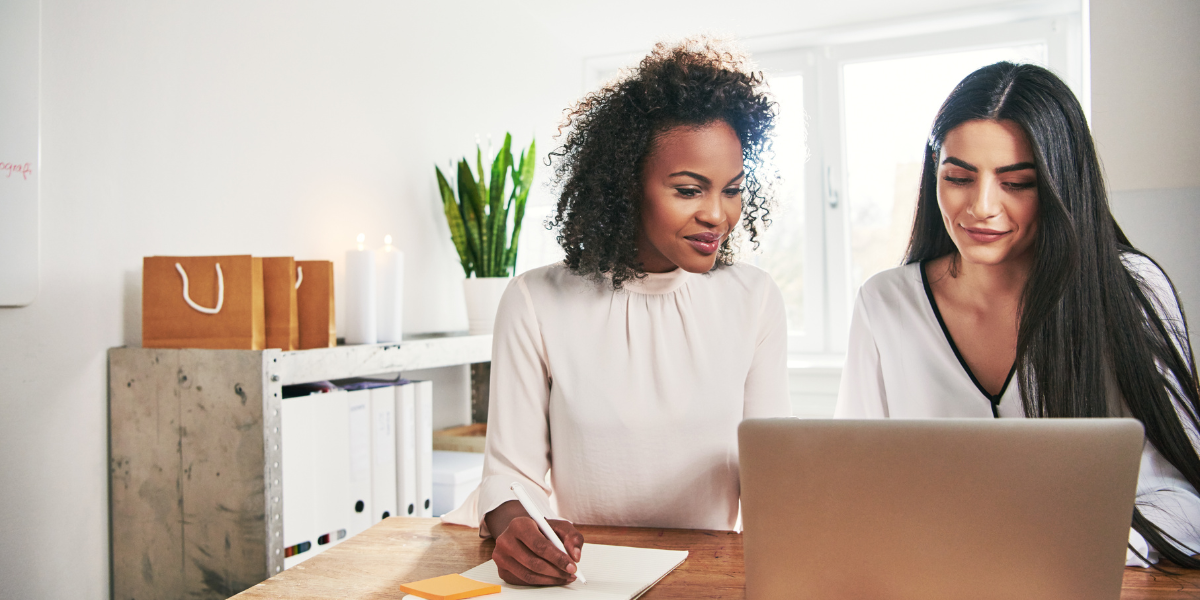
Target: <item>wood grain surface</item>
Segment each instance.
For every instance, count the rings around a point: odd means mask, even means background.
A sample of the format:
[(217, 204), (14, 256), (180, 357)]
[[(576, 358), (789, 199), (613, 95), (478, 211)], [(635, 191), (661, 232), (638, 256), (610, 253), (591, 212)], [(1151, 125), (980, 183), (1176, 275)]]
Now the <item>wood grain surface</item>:
[[(404, 598), (400, 584), (450, 573), (459, 573), (489, 560), (494, 543), (479, 538), (474, 528), (444, 525), (439, 520), (395, 517), (385, 520), (357, 536), (234, 597), (240, 600), (269, 599), (319, 600), (349, 598), (368, 600)], [(744, 578), (741, 536), (732, 532), (579, 526), (588, 543), (595, 543), (690, 551), (687, 560), (641, 597), (650, 600), (724, 598), (743, 598)], [(1125, 569), (1122, 600), (1200, 599), (1200, 572), (1173, 576), (1153, 569)]]

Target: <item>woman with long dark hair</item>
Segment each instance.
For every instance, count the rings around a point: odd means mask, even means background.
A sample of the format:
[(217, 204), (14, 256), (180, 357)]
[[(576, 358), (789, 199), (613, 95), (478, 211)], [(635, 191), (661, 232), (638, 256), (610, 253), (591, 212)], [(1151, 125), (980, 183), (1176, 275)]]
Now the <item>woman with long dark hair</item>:
[[(560, 192), (554, 223), (566, 260), (518, 275), (503, 295), (495, 322), (487, 443), (482, 484), (475, 495), (445, 520), (479, 527), (482, 535), (497, 538), (493, 555), (501, 577), (512, 583), (547, 585), (573, 581), (583, 539), (572, 523), (733, 530), (740, 505), (736, 428), (743, 418), (789, 415), (786, 378), (786, 324), (781, 292), (764, 271), (735, 261), (736, 239), (753, 241), (765, 219), (770, 180), (762, 166), (776, 109), (761, 76), (736, 49), (704, 38), (675, 45), (661, 44), (623, 78), (583, 98), (567, 116), (562, 146), (551, 155)], [(511, 483), (520, 481), (563, 539), (567, 554), (555, 550), (510, 492)]]
[(927, 143), (917, 208), (905, 266), (880, 273), (864, 284), (857, 299), (836, 413), (840, 417), (1135, 417), (1144, 424), (1146, 436), (1127, 563), (1143, 566), (1163, 555), (1182, 567), (1200, 568), (1200, 546), (1200, 459), (1196, 451), (1200, 394), (1182, 308), (1167, 276), (1151, 259), (1133, 247), (1111, 215), (1097, 154), (1081, 106), (1064, 82), (1043, 67), (1002, 62), (977, 70), (962, 81), (941, 106)]

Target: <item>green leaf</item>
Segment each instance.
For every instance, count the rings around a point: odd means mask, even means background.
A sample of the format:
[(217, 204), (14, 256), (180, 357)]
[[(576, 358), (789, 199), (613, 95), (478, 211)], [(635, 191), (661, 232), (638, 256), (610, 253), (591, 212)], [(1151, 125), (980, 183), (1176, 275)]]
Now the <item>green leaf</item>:
[(536, 140), (531, 140), (528, 152), (522, 152), (519, 168), (514, 166), (513, 173), (514, 184), (513, 195), (514, 212), (512, 240), (505, 257), (506, 268), (514, 270), (518, 251), (520, 236), (527, 198), (533, 182), (534, 169), (536, 165)]
[(511, 135), (507, 133), (502, 147), (493, 160), (491, 171), (489, 204), (495, 206), (499, 204), (503, 197), (504, 189), (508, 171), (511, 166), (512, 158), (510, 149), (511, 145)]
[(487, 248), (488, 256), (487, 260), (489, 276), (500, 277), (506, 274), (507, 210), (503, 205), (507, 177), (512, 164), (511, 147), (511, 135), (506, 133), (505, 142), (493, 161), (491, 172), (488, 222), (489, 242)]
[(482, 162), (482, 148), (477, 144), (476, 166), (478, 173), (477, 185), (479, 202), (479, 217), (480, 247), (479, 254), (480, 266), (477, 270), (477, 276), (484, 277), (490, 276), (491, 268), (490, 260), (491, 256), (489, 250), (492, 244), (490, 223), (487, 219), (487, 212), (486, 208), (490, 201), (485, 171)]
[(471, 261), (477, 276), (480, 276), (480, 268), (487, 268), (483, 261), (484, 248), (483, 231), (484, 204), (478, 188), (468, 163), (464, 158), (458, 166), (459, 205), (466, 231), (468, 244), (471, 252)]
[(443, 210), (447, 220), (451, 236), (466, 276), (471, 277), (471, 255), (468, 245), (465, 227), (453, 191), (439, 167), (435, 166), (439, 189), (443, 205)]

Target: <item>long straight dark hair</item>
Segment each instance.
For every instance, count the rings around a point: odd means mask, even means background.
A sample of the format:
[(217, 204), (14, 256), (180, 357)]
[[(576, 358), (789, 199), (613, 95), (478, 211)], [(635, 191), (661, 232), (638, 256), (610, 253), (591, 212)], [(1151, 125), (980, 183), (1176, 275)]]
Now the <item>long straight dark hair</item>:
[[(1024, 410), (1027, 417), (1112, 417), (1107, 400), (1106, 372), (1111, 372), (1130, 414), (1143, 423), (1147, 439), (1195, 487), (1200, 490), (1200, 457), (1189, 439), (1187, 427), (1200, 430), (1200, 393), (1185, 321), (1163, 320), (1153, 294), (1122, 264), (1122, 253), (1143, 254), (1133, 248), (1110, 212), (1100, 165), (1082, 108), (1069, 88), (1056, 75), (1039, 66), (1001, 62), (979, 69), (960, 82), (939, 110), (926, 146), (918, 203), (905, 263), (918, 263), (958, 252), (943, 223), (937, 199), (938, 158), (948, 132), (971, 120), (1007, 120), (1021, 126), (1033, 149), (1038, 179), (1039, 217), (1033, 265), (1021, 299), (1016, 359), (1017, 373)], [(1166, 533), (1135, 508), (1132, 525), (1155, 549), (1178, 565), (1200, 569), (1200, 561), (1190, 556), (1200, 549), (1179, 550)]]

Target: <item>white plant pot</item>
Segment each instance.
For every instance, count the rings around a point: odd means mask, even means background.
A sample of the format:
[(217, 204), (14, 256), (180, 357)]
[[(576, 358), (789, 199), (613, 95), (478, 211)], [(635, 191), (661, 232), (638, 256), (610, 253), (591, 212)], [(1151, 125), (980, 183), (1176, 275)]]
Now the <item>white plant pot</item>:
[(485, 277), (483, 278), (469, 278), (464, 280), (464, 289), (470, 334), (491, 334), (500, 300), (512, 277)]

